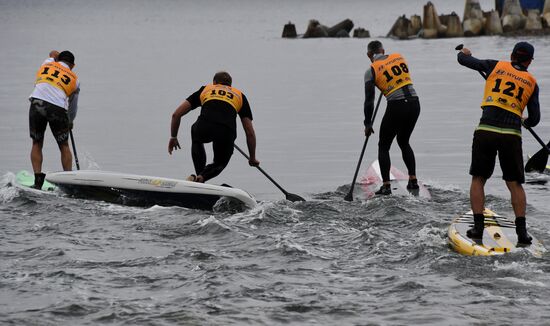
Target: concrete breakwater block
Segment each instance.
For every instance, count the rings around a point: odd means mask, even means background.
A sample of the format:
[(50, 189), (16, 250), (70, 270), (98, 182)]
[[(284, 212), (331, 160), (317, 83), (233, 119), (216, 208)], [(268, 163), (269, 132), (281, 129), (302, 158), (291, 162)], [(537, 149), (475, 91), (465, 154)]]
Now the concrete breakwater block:
[(284, 38), (296, 38), (297, 36), (296, 28), (295, 25), (290, 22), (287, 24), (285, 24), (283, 29), (282, 36)]
[(422, 20), (420, 16), (418, 15), (412, 15), (410, 19), (411, 23), (411, 29), (410, 31), (412, 35), (418, 35), (420, 31), (422, 28)]
[(527, 20), (522, 10), (519, 0), (505, 0), (503, 7), (502, 18), (502, 24), (504, 32), (511, 32), (519, 30), (524, 28)]
[(464, 35), (463, 27), (461, 23), (460, 18), (455, 12), (453, 12), (449, 15), (447, 15), (446, 21), (443, 23), (447, 26), (446, 37), (460, 37)]
[(550, 0), (546, 1), (545, 2), (545, 3), (542, 15), (542, 22), (544, 27), (550, 27)]
[(350, 37), (350, 33), (354, 26), (354, 23), (350, 19), (346, 19), (331, 27), (326, 26), (321, 24), (318, 20), (312, 19), (309, 23), (305, 33), (304, 32), (303, 38), (308, 38), (331, 37)]
[[(542, 15), (542, 20), (544, 27), (548, 28), (549, 26), (550, 28), (550, 13), (547, 13)], [(549, 1), (550, 3), (550, 0)]]
[(463, 21), (463, 28), (465, 36), (477, 36), (481, 35), (483, 31), (483, 27), (485, 23), (485, 19), (480, 4), (478, 0), (466, 0), (465, 5)]
[(328, 37), (328, 27), (320, 24), (321, 23), (317, 20), (314, 19), (310, 20), (307, 28), (305, 34), (304, 32), (303, 38), (311, 38)]
[(358, 27), (359, 28), (355, 28), (353, 32), (353, 37), (356, 38), (370, 38), (370, 32), (364, 28)]
[(354, 24), (350, 19), (346, 19), (333, 26), (328, 29), (328, 36), (331, 37), (349, 37), (349, 33), (350, 33), (354, 26)]
[(423, 29), (422, 38), (435, 38), (445, 36), (447, 27), (442, 24), (440, 20), (434, 5), (430, 1), (424, 6), (423, 15)]
[(503, 34), (503, 30), (501, 20), (498, 11), (494, 10), (490, 11), (492, 12), (487, 13), (486, 17), (485, 30), (485, 34), (488, 35), (501, 35)]
[[(491, 35), (519, 36), (524, 35), (550, 35), (550, 0), (527, 1), (513, 0), (500, 0), (495, 1), (496, 10), (485, 12), (481, 9), (480, 0), (465, 0), (463, 22), (454, 11), (449, 15), (438, 15), (434, 4), (429, 1), (424, 5), (422, 19), (418, 16), (413, 16), (409, 20), (405, 15), (399, 16), (386, 36), (401, 39), (407, 39), (419, 36), (427, 39), (434, 38)], [(534, 5), (538, 5), (538, 9), (531, 9)], [(526, 5), (523, 9), (521, 4)], [(539, 14), (541, 8), (543, 13)]]
[(405, 15), (398, 17), (397, 19), (390, 30), (387, 35), (387, 37), (392, 37), (400, 39), (407, 39), (412, 35), (412, 25), (411, 20), (407, 19)]
[(542, 30), (543, 26), (542, 27), (542, 22), (539, 10), (537, 9), (529, 9), (527, 15), (525, 29), (533, 31), (534, 30)]
[(399, 17), (398, 17), (396, 21), (388, 33), (386, 37), (391, 37), (401, 39), (407, 39), (417, 37), (422, 28), (422, 21), (420, 16), (414, 15), (409, 19), (404, 15)]

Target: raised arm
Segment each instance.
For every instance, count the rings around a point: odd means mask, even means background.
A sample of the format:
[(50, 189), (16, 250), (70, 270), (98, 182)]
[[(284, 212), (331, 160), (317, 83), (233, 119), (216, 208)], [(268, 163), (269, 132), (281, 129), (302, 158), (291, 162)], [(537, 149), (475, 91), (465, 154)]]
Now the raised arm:
[(471, 69), (482, 72), (487, 76), (490, 74), (498, 62), (499, 61), (493, 60), (481, 60), (473, 57), (470, 50), (464, 47), (457, 55), (457, 61), (462, 65)]
[(60, 53), (56, 50), (52, 50), (51, 52), (50, 50), (49, 57), (54, 59), (54, 61), (57, 61), (59, 54)]

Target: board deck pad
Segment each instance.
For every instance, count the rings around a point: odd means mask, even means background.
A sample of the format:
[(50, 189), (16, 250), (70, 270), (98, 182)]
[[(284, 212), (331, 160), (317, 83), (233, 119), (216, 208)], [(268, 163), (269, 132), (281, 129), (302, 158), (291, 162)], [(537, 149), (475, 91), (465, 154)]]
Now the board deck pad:
[[(392, 195), (411, 195), (429, 199), (431, 196), (429, 191), (425, 185), (419, 180), (419, 189), (413, 190), (406, 189), (407, 187), (409, 176), (392, 165), (390, 168), (390, 178), (392, 193)], [(383, 183), (378, 160), (375, 160), (369, 167), (366, 172), (362, 177), (360, 181), (361, 187), (367, 199), (369, 199), (375, 196), (375, 191), (379, 190)]]
[[(16, 175), (16, 183), (22, 186), (31, 188), (34, 184), (34, 174), (30, 172), (25, 170), (20, 170)], [(52, 184), (45, 180), (41, 190), (46, 191), (52, 191), (56, 189), (56, 186)]]
[(471, 239), (466, 234), (467, 230), (473, 227), (473, 215), (472, 210), (455, 218), (449, 227), (448, 232), (449, 245), (456, 251), (461, 254), (467, 255), (482, 256), (498, 255), (516, 251), (520, 248), (524, 248), (534, 256), (541, 257), (546, 250), (541, 242), (529, 233), (532, 238), (532, 245), (517, 245), (517, 238), (514, 219), (500, 215), (486, 208), (484, 212), (485, 218), (483, 239)]

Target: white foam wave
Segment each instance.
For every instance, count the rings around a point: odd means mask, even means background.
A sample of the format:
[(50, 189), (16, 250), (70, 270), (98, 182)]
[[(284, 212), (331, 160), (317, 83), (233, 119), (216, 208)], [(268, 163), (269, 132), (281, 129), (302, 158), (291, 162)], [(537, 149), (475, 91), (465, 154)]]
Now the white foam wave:
[(518, 283), (527, 286), (546, 287), (548, 286), (542, 282), (536, 281), (531, 281), (514, 277), (504, 277), (502, 278), (497, 278), (500, 280), (505, 280), (503, 281)]
[(442, 230), (438, 228), (428, 225), (426, 225), (416, 233), (417, 237), (420, 241), (429, 245), (438, 246), (444, 246), (447, 242), (447, 238), (445, 234), (442, 234)]
[(15, 185), (16, 177), (12, 172), (7, 172), (0, 180), (0, 202), (5, 203), (11, 202), (15, 198), (19, 196), (20, 190), (16, 187), (10, 185)]
[(427, 179), (423, 179), (425, 180), (420, 180), (424, 183), (423, 184), (429, 186), (427, 187), (445, 191), (456, 192), (462, 193), (466, 195), (469, 195), (469, 189), (467, 189), (458, 185), (446, 183), (441, 183), (441, 182), (437, 180)]
[(253, 208), (234, 214), (225, 220), (233, 222), (240, 222), (249, 223), (260, 220), (271, 220), (280, 218), (287, 222), (299, 222), (299, 216), (303, 213), (301, 210), (295, 209), (279, 202), (261, 202)]
[(516, 261), (509, 263), (502, 263), (497, 260), (494, 263), (495, 270), (507, 270), (518, 271), (524, 273), (528, 272), (529, 273), (533, 273), (542, 274), (545, 272), (538, 268), (538, 264), (521, 262), (516, 262)]
[(280, 249), (282, 250), (284, 254), (299, 253), (303, 253), (311, 256), (315, 256), (314, 254), (299, 244), (294, 242), (279, 235), (278, 240), (275, 247), (276, 249)]
[(90, 152), (86, 151), (83, 156), (83, 163), (87, 164), (86, 165), (86, 169), (89, 170), (101, 170), (101, 168), (100, 166), (93, 157)]
[(239, 213), (234, 214), (226, 219), (227, 221), (234, 222), (243, 222), (247, 223), (257, 219), (263, 219), (263, 213), (266, 209), (271, 208), (275, 206), (275, 204), (271, 202), (261, 202), (254, 207)]
[(207, 227), (205, 226), (213, 225), (229, 231), (233, 229), (212, 215), (210, 215), (210, 216), (204, 219), (199, 220), (195, 223), (203, 227)]

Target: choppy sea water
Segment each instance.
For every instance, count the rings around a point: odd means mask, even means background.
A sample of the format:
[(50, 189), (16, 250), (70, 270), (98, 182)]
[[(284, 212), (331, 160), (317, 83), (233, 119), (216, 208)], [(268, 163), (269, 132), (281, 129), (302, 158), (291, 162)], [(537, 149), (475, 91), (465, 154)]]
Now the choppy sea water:
[[(483, 85), (478, 75), (457, 65), (453, 46), (462, 42), (482, 58), (506, 59), (516, 39), (493, 37), (462, 39), (396, 41), (382, 39), (389, 51), (398, 51), (407, 56), (423, 110), (412, 140), (417, 156), (419, 177), (431, 187), (432, 199), (397, 196), (344, 202), (362, 144), (362, 78), (369, 61), (365, 55), (366, 39), (281, 40), (282, 25), (291, 19), (302, 32), (311, 17), (330, 25), (348, 17), (375, 36), (385, 35), (399, 14), (420, 14), (424, 3), (417, 1), (392, 1), (382, 5), (375, 1), (311, 1), (295, 2), (219, 1), (188, 2), (102, 1), (25, 1), (0, 2), (1, 49), (0, 106), (4, 115), (0, 127), (2, 150), (0, 160), (0, 324), (26, 325), (91, 324), (215, 325), (234, 324), (359, 324), (387, 325), (430, 324), (549, 324), (550, 257), (535, 258), (524, 252), (498, 257), (463, 257), (447, 247), (446, 232), (452, 217), (469, 209), (467, 173), (471, 135), (480, 113), (478, 108)], [(230, 165), (217, 180), (249, 191), (261, 202), (257, 208), (238, 213), (222, 210), (208, 212), (172, 207), (135, 208), (68, 198), (55, 194), (46, 196), (8, 186), (17, 170), (30, 169), (27, 113), (33, 73), (51, 48), (74, 50), (82, 85), (81, 104), (74, 131), (82, 167), (179, 178), (191, 173), (190, 144), (185, 136), (197, 114), (185, 118), (180, 134), (185, 148), (170, 157), (166, 152), (170, 114), (181, 101), (220, 69), (228, 69), (251, 101), (258, 138), (258, 156), (264, 168), (289, 191), (306, 197), (306, 203), (292, 203), (236, 153)], [(550, 100), (544, 91), (550, 77), (549, 39), (531, 38), (537, 49), (531, 70), (541, 86), (542, 122), (535, 129), (545, 141), (550, 135), (545, 104)], [(548, 184), (527, 184), (529, 229), (541, 240), (548, 239)], [(487, 186), (487, 206), (502, 214), (511, 214), (509, 199), (498, 168)], [(55, 171), (61, 166), (50, 134), (46, 134), (45, 171)], [(440, 13), (463, 10), (461, 2), (434, 2)], [(376, 137), (369, 142), (362, 172), (376, 156)], [(539, 145), (524, 131), (524, 153), (535, 153)], [(396, 147), (391, 151), (395, 166), (403, 167)], [(529, 175), (528, 179), (549, 179), (544, 175)], [(485, 10), (493, 3), (481, 2)]]

